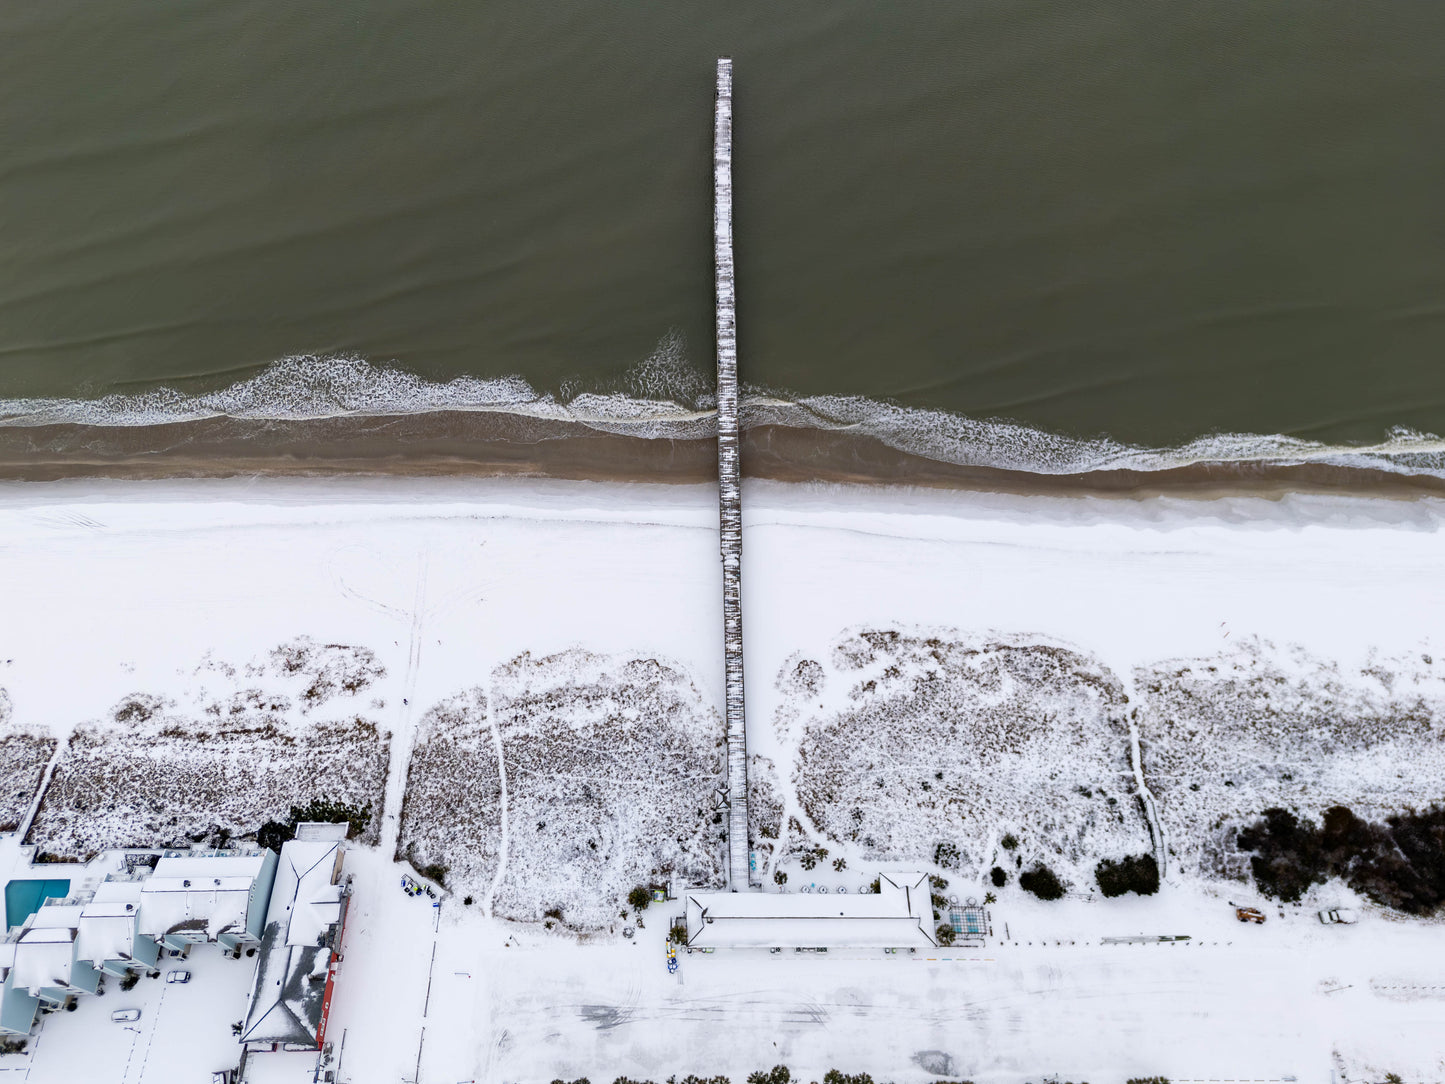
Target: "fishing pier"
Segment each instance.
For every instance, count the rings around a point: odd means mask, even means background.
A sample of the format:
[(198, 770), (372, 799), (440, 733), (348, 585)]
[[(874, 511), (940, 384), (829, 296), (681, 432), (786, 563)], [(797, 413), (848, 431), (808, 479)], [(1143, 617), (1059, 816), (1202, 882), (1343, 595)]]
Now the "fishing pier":
[(732, 223), (732, 59), (720, 58), (717, 65), (714, 128), (714, 236), (717, 366), (717, 420), (720, 499), (720, 535), (723, 581), (725, 704), (728, 763), (728, 822), (729, 888), (734, 892), (750, 888), (750, 867), (747, 798), (747, 752), (745, 722), (742, 618), (741, 611), (741, 513), (735, 295)]

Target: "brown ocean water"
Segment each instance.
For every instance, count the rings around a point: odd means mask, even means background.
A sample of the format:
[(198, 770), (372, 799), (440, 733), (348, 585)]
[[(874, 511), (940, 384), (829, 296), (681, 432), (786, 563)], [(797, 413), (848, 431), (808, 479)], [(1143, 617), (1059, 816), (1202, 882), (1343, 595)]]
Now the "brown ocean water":
[(881, 3), (323, 4), (29, 0), (0, 8), (0, 412), (15, 422), (137, 422), (157, 405), (191, 414), (386, 413), (389, 405), (533, 403), (611, 416), (620, 397), (704, 406), (713, 361), (709, 165), (714, 57), (734, 56), (740, 356), (744, 379), (785, 405), (798, 399), (839, 425), (951, 430), (948, 459), (1046, 461), (1058, 435), (1164, 450), (1224, 434), (1281, 435), (1329, 447), (1406, 441), (1420, 465), (1438, 468), (1445, 402), (1445, 6), (1435, 3)]

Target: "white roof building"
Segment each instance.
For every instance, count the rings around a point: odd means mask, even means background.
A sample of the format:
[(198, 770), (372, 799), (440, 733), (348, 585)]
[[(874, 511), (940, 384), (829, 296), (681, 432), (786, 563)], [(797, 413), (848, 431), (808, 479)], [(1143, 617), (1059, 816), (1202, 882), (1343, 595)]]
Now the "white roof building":
[(931, 891), (927, 875), (921, 874), (900, 878), (879, 876), (879, 892), (842, 895), (711, 891), (686, 893), (687, 947), (695, 949), (737, 948), (934, 948), (937, 944), (933, 934)]
[(188, 942), (224, 940), (229, 942), (258, 940), (275, 870), (275, 852), (263, 851), (253, 853), (162, 856), (151, 875), (141, 883), (139, 933), (165, 941), (168, 947), (176, 948)]

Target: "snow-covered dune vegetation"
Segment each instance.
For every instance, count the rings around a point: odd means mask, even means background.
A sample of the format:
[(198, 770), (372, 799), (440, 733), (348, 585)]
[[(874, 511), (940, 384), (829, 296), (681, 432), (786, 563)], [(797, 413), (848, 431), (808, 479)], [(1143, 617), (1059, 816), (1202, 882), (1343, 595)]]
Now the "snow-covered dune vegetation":
[(369, 650), (351, 645), (321, 644), (299, 637), (240, 667), (207, 656), (176, 695), (139, 692), (125, 697), (103, 717), (78, 724), (62, 751), (29, 838), (45, 854), (83, 859), (105, 848), (223, 842), (230, 838), (254, 833), (268, 821), (285, 821), (292, 807), (324, 803), (357, 811), (367, 824), (361, 839), (373, 843), (377, 837), (375, 812), (382, 807), (390, 736), (375, 718), (382, 703), (359, 698), (384, 672)]
[[(540, 658), (525, 653), (494, 671), (491, 713), (485, 691), (476, 689), (441, 702), (423, 718), (409, 770), (399, 850), (419, 868), (440, 875), (455, 893), (490, 902), (496, 915), (592, 929), (617, 923), (630, 888), (675, 878), (686, 884), (713, 884), (722, 876), (725, 833), (714, 800), (723, 779), (721, 720), (683, 668), (663, 659), (604, 655), (575, 649)], [(497, 767), (497, 747), (502, 750), (504, 772)]]
[(1077, 884), (1087, 882), (1098, 859), (1147, 850), (1149, 838), (1134, 792), (1123, 692), (1113, 673), (1087, 654), (1037, 638), (1001, 638), (957, 632), (868, 628), (841, 635), (826, 653), (788, 660), (778, 680), (784, 697), (777, 720), (780, 729), (795, 736), (797, 753), (791, 774), (800, 807), (825, 838), (872, 860), (935, 864), (973, 878), (999, 858), (1001, 837), (1014, 836), (1010, 864), (1040, 859)]

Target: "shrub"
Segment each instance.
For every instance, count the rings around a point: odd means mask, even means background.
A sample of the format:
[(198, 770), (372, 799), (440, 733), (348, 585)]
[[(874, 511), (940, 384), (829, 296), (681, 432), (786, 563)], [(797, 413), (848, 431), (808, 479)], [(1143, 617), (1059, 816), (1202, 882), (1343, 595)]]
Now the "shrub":
[(871, 1076), (865, 1073), (851, 1075), (842, 1073), (835, 1069), (829, 1069), (823, 1078), (823, 1084), (874, 1084)]
[(1311, 885), (1327, 880), (1327, 867), (1320, 843), (1318, 830), (1308, 822), (1302, 822), (1290, 811), (1280, 808), (1272, 808), (1265, 811), (1262, 822), (1238, 831), (1237, 844), (1241, 850), (1256, 852), (1251, 859), (1251, 870), (1258, 886), (1265, 895), (1287, 902), (1296, 902)]
[(119, 989), (122, 991), (128, 991), (134, 988), (138, 984), (140, 977), (140, 973), (133, 971), (129, 971), (119, 980)]
[(1095, 877), (1103, 895), (1112, 898), (1131, 892), (1141, 895), (1150, 895), (1156, 893), (1159, 887), (1159, 874), (1156, 861), (1151, 854), (1129, 855), (1118, 861), (1104, 859), (1096, 866)]
[(1049, 901), (1062, 898), (1065, 893), (1064, 887), (1052, 870), (1041, 863), (1037, 863), (1030, 870), (1020, 874), (1018, 879), (1020, 887), (1042, 900)]
[(955, 940), (956, 932), (951, 924), (946, 923), (942, 923), (937, 926), (935, 933), (938, 944), (942, 946), (951, 946)]
[(994, 866), (990, 872), (990, 879), (992, 884), (996, 887), (1003, 887), (1007, 884), (1008, 878), (1007, 872), (1002, 867)]
[(784, 885), (788, 879), (787, 873), (781, 870), (774, 870), (773, 879), (777, 885)]
[(630, 891), (627, 898), (628, 904), (635, 910), (640, 912), (646, 909), (651, 901), (651, 893), (649, 889), (643, 886), (637, 886)]
[(1391, 816), (1382, 824), (1364, 821), (1346, 807), (1338, 806), (1325, 810), (1322, 827), (1298, 820), (1291, 812), (1277, 808), (1266, 810), (1261, 820), (1238, 831), (1235, 841), (1241, 850), (1254, 851), (1250, 868), (1262, 893), (1287, 902), (1296, 901), (1311, 885), (1337, 875), (1372, 901), (1413, 915), (1430, 915), (1445, 906), (1445, 807)]
[(1011, 851), (1015, 850), (1019, 844), (1018, 839), (1011, 833), (1006, 833), (1000, 841), (1000, 845), (1003, 849)]
[(933, 860), (934, 864), (942, 868), (957, 870), (961, 863), (961, 855), (958, 847), (950, 842), (940, 842), (935, 845)]
[(785, 1065), (778, 1065), (768, 1072), (757, 1071), (748, 1075), (747, 1084), (790, 1084), (791, 1078), (790, 1070)]
[(1125, 1084), (1170, 1084), (1169, 1078), (1161, 1076), (1151, 1076), (1153, 1077), (1135, 1078), (1130, 1078)]

